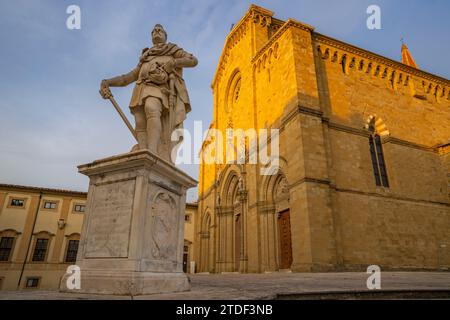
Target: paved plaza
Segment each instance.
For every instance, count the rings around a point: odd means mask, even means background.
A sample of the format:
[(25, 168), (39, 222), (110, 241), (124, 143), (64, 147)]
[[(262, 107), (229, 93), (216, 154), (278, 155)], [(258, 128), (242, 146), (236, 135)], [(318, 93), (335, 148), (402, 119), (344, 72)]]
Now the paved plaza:
[(107, 296), (101, 295), (60, 293), (56, 291), (38, 291), (0, 292), (0, 299), (30, 299), (34, 300), (45, 299), (116, 299), (183, 300), (192, 300), (253, 299), (257, 300), (264, 299), (268, 300), (279, 299), (297, 299), (308, 298), (317, 299), (329, 297), (334, 298), (351, 298), (363, 294), (378, 295), (379, 298), (402, 298), (401, 293), (415, 292), (430, 293), (427, 297), (450, 298), (450, 272), (381, 272), (381, 290), (368, 290), (366, 284), (369, 274), (356, 272), (332, 273), (276, 273), (263, 274), (197, 274), (189, 276), (192, 287), (191, 291), (169, 294), (160, 294), (140, 296)]

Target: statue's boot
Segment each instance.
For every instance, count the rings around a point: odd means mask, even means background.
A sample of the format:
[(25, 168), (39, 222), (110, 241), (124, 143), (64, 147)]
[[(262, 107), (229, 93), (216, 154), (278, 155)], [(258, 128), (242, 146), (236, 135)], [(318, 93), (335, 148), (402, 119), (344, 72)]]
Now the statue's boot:
[(131, 152), (137, 151), (139, 150), (143, 150), (148, 148), (147, 141), (147, 131), (145, 130), (136, 130), (136, 136), (138, 143), (139, 144), (136, 144), (132, 147)]

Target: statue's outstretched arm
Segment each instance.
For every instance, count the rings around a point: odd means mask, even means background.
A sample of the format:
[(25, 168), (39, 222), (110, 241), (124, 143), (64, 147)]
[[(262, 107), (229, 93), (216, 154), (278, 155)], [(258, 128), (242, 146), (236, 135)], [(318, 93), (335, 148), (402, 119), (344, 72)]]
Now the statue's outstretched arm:
[(139, 67), (137, 67), (130, 72), (126, 74), (108, 79), (102, 80), (105, 81), (108, 86), (115, 87), (123, 87), (128, 85), (136, 81), (137, 81), (139, 73)]

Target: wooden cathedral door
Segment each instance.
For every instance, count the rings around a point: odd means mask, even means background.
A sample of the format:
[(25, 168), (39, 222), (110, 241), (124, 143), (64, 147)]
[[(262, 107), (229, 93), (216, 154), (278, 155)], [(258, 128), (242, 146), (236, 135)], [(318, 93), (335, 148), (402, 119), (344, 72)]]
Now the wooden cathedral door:
[(287, 210), (280, 213), (279, 214), (278, 222), (279, 226), (280, 244), (280, 269), (290, 269), (292, 262), (292, 252), (291, 235), (290, 216), (290, 212), (291, 211)]

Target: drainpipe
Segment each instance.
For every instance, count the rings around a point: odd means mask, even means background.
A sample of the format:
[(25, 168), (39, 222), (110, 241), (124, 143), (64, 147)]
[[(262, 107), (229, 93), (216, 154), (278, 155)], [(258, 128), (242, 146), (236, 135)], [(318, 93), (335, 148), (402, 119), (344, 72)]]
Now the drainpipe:
[(30, 236), (24, 261), (23, 262), (17, 286), (17, 290), (20, 290), (20, 286), (23, 275), (28, 257), (32, 241), (36, 223), (37, 221), (38, 214), (41, 204), (43, 194), (42, 191), (40, 191), (38, 204), (36, 209), (35, 216), (33, 223), (33, 225)]

